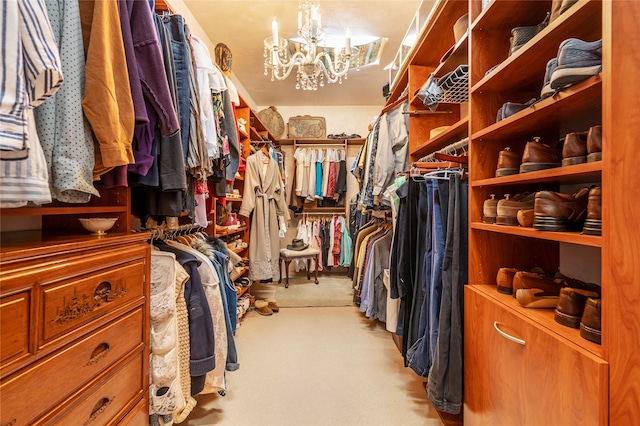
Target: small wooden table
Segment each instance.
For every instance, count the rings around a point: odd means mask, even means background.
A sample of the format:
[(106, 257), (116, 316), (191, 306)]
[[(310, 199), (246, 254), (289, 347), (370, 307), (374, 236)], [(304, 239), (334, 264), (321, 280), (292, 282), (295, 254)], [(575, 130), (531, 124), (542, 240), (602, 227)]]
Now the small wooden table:
[(307, 259), (307, 280), (311, 279), (310, 274), (310, 264), (312, 259), (315, 260), (315, 284), (319, 284), (318, 277), (318, 269), (319, 255), (320, 253), (318, 249), (310, 248), (298, 251), (284, 248), (280, 250), (279, 261), (279, 268), (280, 276), (279, 283), (282, 283), (282, 264), (284, 260), (286, 267), (286, 279), (285, 288), (288, 288), (289, 284), (289, 266), (292, 261), (298, 259)]

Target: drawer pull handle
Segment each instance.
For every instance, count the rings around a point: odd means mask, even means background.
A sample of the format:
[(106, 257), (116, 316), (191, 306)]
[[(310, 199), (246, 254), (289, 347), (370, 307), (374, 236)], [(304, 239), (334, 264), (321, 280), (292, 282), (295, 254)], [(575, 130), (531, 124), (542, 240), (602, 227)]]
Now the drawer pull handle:
[(98, 362), (101, 358), (106, 357), (112, 348), (107, 342), (103, 342), (98, 345), (92, 352), (91, 357), (88, 361), (86, 365), (89, 366)]
[(104, 281), (99, 283), (94, 292), (94, 300), (96, 303), (98, 305), (109, 302), (113, 300), (112, 289), (112, 284), (108, 281)]
[(85, 426), (93, 422), (96, 418), (102, 414), (113, 401), (115, 396), (110, 399), (105, 397), (99, 400), (96, 404), (93, 409), (90, 418), (83, 424)]
[(501, 330), (499, 327), (500, 324), (496, 321), (494, 321), (494, 327), (499, 334), (507, 339), (519, 344), (523, 346), (526, 344), (525, 340), (520, 339), (510, 335)]

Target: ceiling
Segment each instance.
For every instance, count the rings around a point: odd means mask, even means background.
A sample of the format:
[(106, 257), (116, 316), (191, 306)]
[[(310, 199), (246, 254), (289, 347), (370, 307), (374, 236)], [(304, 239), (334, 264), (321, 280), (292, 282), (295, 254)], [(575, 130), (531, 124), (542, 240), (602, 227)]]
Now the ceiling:
[(384, 70), (385, 66), (392, 62), (401, 43), (422, 1), (418, 0), (319, 0), (323, 29), (329, 34), (343, 35), (348, 27), (354, 39), (358, 36), (375, 36), (388, 38), (379, 64), (350, 71), (347, 79), (341, 84), (327, 84), (316, 91), (304, 91), (295, 89), (295, 71), (284, 81), (271, 81), (271, 77), (264, 74), (263, 40), (271, 34), (271, 24), (274, 17), (278, 20), (280, 37), (292, 38), (297, 35), (297, 22), (298, 0), (183, 0), (214, 45), (221, 42), (228, 46), (233, 56), (232, 71), (258, 106), (277, 105), (306, 106), (381, 105), (385, 102), (381, 89), (389, 79), (389, 71)]

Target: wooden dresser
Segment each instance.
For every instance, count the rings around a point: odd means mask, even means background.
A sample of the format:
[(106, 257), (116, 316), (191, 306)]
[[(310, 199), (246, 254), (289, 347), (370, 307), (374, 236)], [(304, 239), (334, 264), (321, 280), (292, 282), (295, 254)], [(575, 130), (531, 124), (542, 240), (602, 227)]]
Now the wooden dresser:
[(31, 239), (25, 233), (12, 242), (3, 235), (0, 256), (0, 425), (60, 424), (69, 425), (148, 424), (149, 307), (150, 247), (146, 242), (147, 234), (114, 234), (101, 237), (87, 236), (51, 240)]

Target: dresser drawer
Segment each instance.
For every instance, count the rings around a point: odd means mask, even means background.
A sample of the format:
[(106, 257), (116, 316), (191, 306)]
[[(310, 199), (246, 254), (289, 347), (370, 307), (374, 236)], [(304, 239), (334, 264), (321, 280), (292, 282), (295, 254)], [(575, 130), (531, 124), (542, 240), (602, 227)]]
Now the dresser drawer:
[[(129, 357), (117, 365), (107, 377), (83, 392), (68, 405), (73, 408), (66, 412), (61, 417), (46, 423), (52, 425), (82, 425), (99, 426), (121, 424), (118, 420), (125, 416), (135, 402), (141, 399), (148, 390), (143, 388), (143, 352), (138, 352), (133, 358)], [(148, 416), (143, 423), (139, 425), (148, 425)]]
[(138, 426), (145, 425), (149, 423), (149, 405), (146, 399), (142, 399), (126, 416), (119, 424), (123, 426)]
[[(73, 392), (79, 389), (93, 378), (100, 374), (116, 361), (142, 344), (144, 335), (143, 326), (143, 310), (140, 308), (108, 324), (91, 335), (53, 354), (42, 361), (9, 377), (0, 384), (0, 394), (2, 394), (2, 409), (0, 413), (0, 424), (24, 425), (29, 424), (66, 398)], [(139, 373), (138, 381), (142, 380)]]
[(39, 347), (62, 335), (71, 331), (134, 300), (142, 297), (144, 293), (143, 285), (146, 266), (144, 260), (138, 260), (93, 273), (73, 278), (65, 281), (48, 284), (43, 286), (42, 306), (42, 333)]
[(28, 356), (29, 352), (30, 318), (29, 319), (30, 305), (30, 291), (25, 291), (0, 298), (0, 336), (2, 336), (2, 343), (0, 346), (0, 362), (4, 367), (9, 362), (24, 356)]

